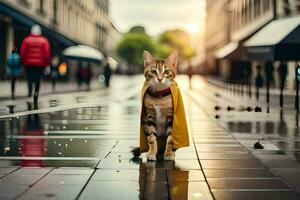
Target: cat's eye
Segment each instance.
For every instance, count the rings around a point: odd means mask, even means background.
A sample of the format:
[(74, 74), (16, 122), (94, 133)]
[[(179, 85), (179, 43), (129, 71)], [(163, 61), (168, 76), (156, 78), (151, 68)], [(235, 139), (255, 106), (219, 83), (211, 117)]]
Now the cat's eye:
[(153, 74), (157, 74), (156, 70), (151, 70), (152, 75)]
[(164, 74), (165, 73), (167, 75), (169, 75), (171, 71), (169, 70), (165, 70)]

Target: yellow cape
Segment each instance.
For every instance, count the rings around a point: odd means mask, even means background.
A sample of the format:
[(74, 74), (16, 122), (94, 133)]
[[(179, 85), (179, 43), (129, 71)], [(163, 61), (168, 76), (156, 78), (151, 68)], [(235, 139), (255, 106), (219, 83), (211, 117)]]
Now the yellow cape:
[[(171, 86), (171, 92), (173, 100), (174, 108), (174, 113), (172, 129), (171, 134), (173, 138), (173, 149), (174, 151), (180, 148), (189, 146), (189, 139), (186, 120), (185, 112), (182, 97), (178, 86), (176, 82), (174, 82)], [(147, 139), (144, 133), (144, 128), (140, 120), (140, 152), (144, 152), (148, 151), (148, 144)], [(143, 101), (145, 93), (147, 90), (150, 84), (144, 83), (141, 94), (142, 106), (142, 113), (143, 111)], [(142, 118), (142, 114), (141, 112), (141, 116)]]

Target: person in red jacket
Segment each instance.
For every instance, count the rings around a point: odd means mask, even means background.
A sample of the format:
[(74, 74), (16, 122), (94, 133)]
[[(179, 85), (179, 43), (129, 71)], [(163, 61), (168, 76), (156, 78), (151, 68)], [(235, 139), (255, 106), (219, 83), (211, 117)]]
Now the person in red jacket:
[(28, 84), (28, 98), (32, 98), (32, 88), (33, 84), (35, 85), (34, 98), (34, 104), (37, 105), (38, 96), (39, 94), (40, 82), (43, 74), (44, 68), (50, 64), (51, 55), (50, 50), (50, 45), (47, 38), (43, 37), (41, 31), (41, 27), (38, 25), (34, 25), (31, 29), (30, 34), (26, 37), (24, 39), (21, 45), (20, 54), (23, 65), (26, 67)]

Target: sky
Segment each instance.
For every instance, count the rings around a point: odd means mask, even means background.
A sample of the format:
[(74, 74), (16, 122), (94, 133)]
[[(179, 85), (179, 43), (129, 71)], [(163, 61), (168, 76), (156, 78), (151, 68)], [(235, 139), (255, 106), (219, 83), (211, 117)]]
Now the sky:
[(192, 34), (195, 34), (203, 32), (204, 25), (205, 9), (205, 0), (110, 0), (110, 16), (115, 26), (122, 32), (126, 32), (133, 26), (137, 25), (141, 25), (145, 27), (148, 34), (155, 36), (161, 33), (166, 30), (176, 28), (180, 28), (185, 30)]

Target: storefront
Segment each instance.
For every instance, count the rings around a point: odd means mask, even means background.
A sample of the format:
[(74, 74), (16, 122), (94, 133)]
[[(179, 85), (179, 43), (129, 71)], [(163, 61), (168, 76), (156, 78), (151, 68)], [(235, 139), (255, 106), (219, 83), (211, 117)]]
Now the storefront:
[(63, 49), (69, 46), (76, 45), (77, 43), (55, 30), (55, 25), (51, 28), (39, 23), (35, 20), (29, 17), (24, 15), (16, 10), (0, 2), (0, 80), (6, 79), (6, 60), (8, 55), (11, 51), (15, 45), (19, 49), (23, 40), (29, 33), (32, 26), (37, 23), (41, 25), (43, 34), (46, 38), (47, 37), (51, 45), (52, 55), (61, 53)]
[(217, 66), (220, 76), (226, 81), (238, 83), (246, 83), (247, 78), (245, 72), (244, 74), (245, 69), (249, 67), (249, 62), (247, 62), (243, 60), (242, 51), (242, 47), (240, 43), (236, 42), (231, 42), (215, 52), (215, 57), (217, 61)]
[(288, 69), (289, 73), (287, 81), (287, 86), (290, 90), (294, 88), (294, 72), (295, 66), (297, 61), (300, 61), (300, 16), (294, 17), (286, 18), (275, 20), (271, 22), (263, 28), (250, 38), (244, 43), (244, 50), (246, 58), (254, 63), (263, 65), (267, 62), (271, 62), (275, 64), (275, 68), (279, 62), (285, 61), (288, 65)]

